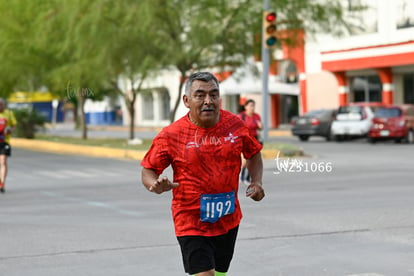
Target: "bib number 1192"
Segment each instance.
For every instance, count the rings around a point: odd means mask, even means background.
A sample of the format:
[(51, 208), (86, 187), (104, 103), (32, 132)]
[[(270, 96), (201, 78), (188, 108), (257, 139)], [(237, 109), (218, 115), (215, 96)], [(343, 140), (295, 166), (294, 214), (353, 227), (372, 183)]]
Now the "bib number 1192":
[(233, 213), (235, 209), (235, 192), (228, 192), (230, 193), (212, 194), (206, 194), (201, 196), (200, 203), (200, 213), (201, 221), (206, 222), (214, 223), (215, 222), (222, 217), (229, 214)]

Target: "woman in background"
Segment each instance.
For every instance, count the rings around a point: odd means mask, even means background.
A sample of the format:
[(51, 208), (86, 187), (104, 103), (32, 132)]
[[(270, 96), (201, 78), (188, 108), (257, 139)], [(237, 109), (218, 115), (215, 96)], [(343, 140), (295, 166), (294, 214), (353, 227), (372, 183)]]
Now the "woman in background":
[[(255, 113), (255, 101), (252, 99), (250, 99), (245, 102), (244, 109), (239, 112), (238, 117), (245, 122), (245, 124), (249, 129), (251, 135), (254, 136), (261, 144), (259, 133), (258, 131), (262, 129), (261, 118), (259, 114)], [(250, 176), (248, 171), (246, 167), (246, 162), (244, 158), (242, 160), (242, 166), (240, 180), (243, 184), (250, 185)]]

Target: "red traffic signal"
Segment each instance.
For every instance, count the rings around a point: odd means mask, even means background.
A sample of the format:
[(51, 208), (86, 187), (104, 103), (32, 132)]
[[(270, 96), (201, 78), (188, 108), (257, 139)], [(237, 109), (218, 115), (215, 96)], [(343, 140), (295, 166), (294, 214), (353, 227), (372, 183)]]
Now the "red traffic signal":
[(276, 18), (276, 13), (274, 12), (270, 12), (268, 13), (267, 13), (266, 17), (266, 21), (269, 22), (275, 22)]
[(277, 42), (276, 31), (277, 31), (276, 22), (277, 17), (276, 12), (272, 11), (265, 11), (263, 15), (263, 44), (265, 48), (273, 48), (275, 47)]

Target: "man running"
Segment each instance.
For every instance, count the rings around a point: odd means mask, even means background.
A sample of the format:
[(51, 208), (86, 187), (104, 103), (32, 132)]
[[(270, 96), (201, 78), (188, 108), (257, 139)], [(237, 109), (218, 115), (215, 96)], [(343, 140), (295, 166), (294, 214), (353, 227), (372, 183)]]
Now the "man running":
[(11, 152), (10, 139), (11, 133), (15, 130), (16, 120), (14, 114), (11, 110), (5, 109), (5, 101), (0, 97), (0, 168), (0, 192), (5, 194), (5, 186), (7, 174), (8, 167), (7, 166), (7, 158), (11, 156)]
[[(142, 183), (149, 191), (159, 194), (172, 190), (173, 195), (172, 204), (172, 213), (175, 227), (175, 231), (181, 250), (185, 271), (191, 275), (205, 276), (226, 275), (233, 255), (238, 229), (242, 215), (238, 197), (238, 187), (242, 153), (247, 160), (247, 166), (251, 176), (251, 184), (247, 187), (246, 195), (256, 201), (262, 200), (265, 195), (262, 186), (263, 164), (261, 154), (262, 145), (250, 134), (249, 130), (237, 116), (231, 113), (220, 109), (220, 94), (218, 80), (209, 72), (199, 72), (191, 75), (186, 83), (183, 99), (184, 104), (189, 110), (188, 114), (162, 130), (154, 140), (150, 149), (142, 161)], [(171, 164), (174, 174), (172, 181), (160, 175)]]

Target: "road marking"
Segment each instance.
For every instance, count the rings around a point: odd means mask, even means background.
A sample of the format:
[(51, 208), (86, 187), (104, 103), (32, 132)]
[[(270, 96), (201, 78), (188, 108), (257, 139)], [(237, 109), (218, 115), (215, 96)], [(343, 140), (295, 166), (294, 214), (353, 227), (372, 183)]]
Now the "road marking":
[(103, 175), (107, 177), (117, 177), (121, 175), (125, 175), (125, 173), (132, 173), (130, 172), (132, 171), (126, 171), (124, 174), (124, 172), (118, 170), (116, 171), (110, 171), (106, 169), (104, 170), (94, 169), (90, 168), (85, 171), (91, 174), (95, 177), (96, 176), (101, 176)]
[(42, 177), (56, 179), (68, 179), (69, 177), (61, 174), (56, 171), (35, 171), (34, 174)]
[(35, 175), (52, 179), (62, 179), (83, 178), (93, 178), (100, 177), (98, 178), (107, 177), (118, 177), (127, 173), (132, 173), (129, 171), (124, 172), (122, 171), (113, 171), (93, 169), (79, 170), (73, 170), (61, 169), (59, 170), (39, 170), (32, 173)]
[(372, 273), (361, 273), (359, 274), (350, 274), (346, 276), (385, 276), (384, 274)]
[(52, 192), (40, 192), (43, 194), (50, 197), (62, 199), (68, 201), (77, 202), (85, 205), (102, 208), (108, 209), (116, 212), (122, 214), (131, 216), (138, 217), (142, 216), (142, 213), (140, 212), (128, 210), (121, 208), (119, 208), (110, 204), (102, 202), (86, 200), (74, 197), (65, 196), (65, 195)]
[(94, 175), (90, 173), (81, 171), (69, 170), (59, 170), (55, 173), (65, 175), (65, 176), (69, 176), (73, 178), (73, 177), (88, 178), (96, 177), (98, 175)]

